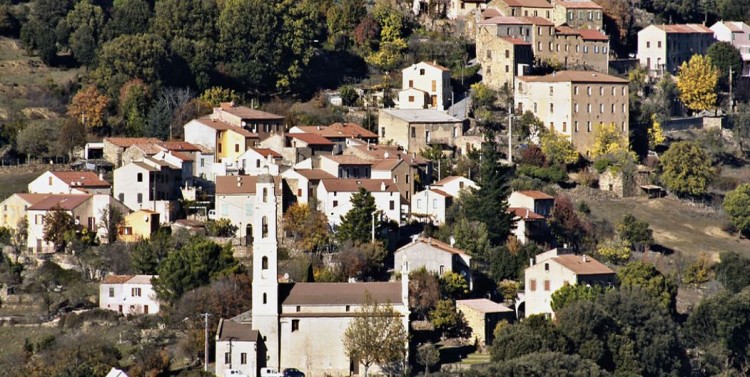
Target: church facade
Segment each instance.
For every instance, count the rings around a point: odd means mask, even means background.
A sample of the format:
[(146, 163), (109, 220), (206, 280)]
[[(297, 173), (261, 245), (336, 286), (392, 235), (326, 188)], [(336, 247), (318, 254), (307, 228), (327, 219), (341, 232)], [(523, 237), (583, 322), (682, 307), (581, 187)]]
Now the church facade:
[[(342, 338), (352, 319), (360, 313), (366, 296), (379, 303), (392, 305), (395, 311), (401, 314), (402, 321), (408, 334), (408, 277), (399, 282), (342, 283), (278, 283), (278, 277), (276, 197), (274, 193), (274, 181), (269, 174), (258, 177), (253, 222), (253, 258), (252, 309), (251, 322), (238, 326), (226, 326), (230, 320), (223, 320), (216, 338), (216, 374), (223, 377), (229, 369), (236, 370), (249, 377), (257, 377), (259, 368), (266, 367), (282, 370), (286, 368), (295, 368), (304, 372), (307, 377), (320, 376), (343, 376), (358, 375), (364, 369), (357, 360), (352, 360), (346, 355)], [(257, 340), (254, 342), (237, 342), (232, 340), (239, 338)], [(243, 354), (245, 359), (237, 360)]]

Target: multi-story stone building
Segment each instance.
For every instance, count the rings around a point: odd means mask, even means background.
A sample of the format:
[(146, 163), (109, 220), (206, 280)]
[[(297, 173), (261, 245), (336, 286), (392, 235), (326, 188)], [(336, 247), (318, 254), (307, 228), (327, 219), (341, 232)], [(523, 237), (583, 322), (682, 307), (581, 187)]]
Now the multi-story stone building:
[(476, 10), (481, 12), (482, 10), (486, 9), (489, 0), (450, 0), (448, 7), (446, 10), (446, 17), (452, 20), (468, 16), (471, 12)]
[(709, 28), (713, 30), (715, 39), (719, 41), (731, 43), (734, 47), (740, 51), (743, 61), (743, 65), (741, 75), (745, 77), (750, 76), (750, 26), (744, 22), (732, 21), (719, 21)]
[(446, 150), (451, 150), (456, 147), (456, 139), (464, 134), (464, 122), (442, 111), (426, 109), (381, 109), (379, 115), (380, 141), (390, 140), (409, 152), (419, 152), (434, 146)]
[(629, 100), (627, 80), (601, 73), (586, 71), (560, 71), (546, 76), (529, 76), (517, 77), (514, 100), (517, 113), (530, 111), (542, 121), (547, 128), (563, 134), (570, 139), (580, 153), (586, 154), (594, 141), (594, 127), (600, 124), (615, 124), (625, 138), (629, 131)]
[(498, 8), (503, 15), (514, 17), (518, 17), (522, 16), (529, 17), (542, 17), (548, 20), (552, 21), (553, 13), (553, 6), (545, 0), (492, 0), (489, 5)]
[(601, 6), (592, 1), (578, 0), (568, 1), (556, 0), (552, 2), (554, 7), (553, 16), (553, 20), (556, 26), (566, 25), (572, 28), (581, 29), (590, 29), (601, 30), (603, 23), (603, 11)]
[(592, 70), (600, 72), (607, 73), (609, 68), (609, 38), (601, 32), (597, 30), (587, 29), (575, 29), (565, 26), (560, 26), (556, 28), (555, 41), (555, 53), (558, 53), (559, 62), (567, 69), (584, 70)]
[[(497, 34), (509, 34), (511, 26), (501, 27), (495, 23), (478, 23), (476, 42), (476, 52), (478, 61), (481, 65), (484, 84), (493, 89), (498, 90), (506, 85), (512, 88), (514, 77), (523, 74), (525, 66), (531, 67), (534, 58), (531, 43), (523, 39), (509, 36), (502, 36)], [(522, 32), (524, 28), (528, 29), (526, 35), (530, 34), (530, 25), (518, 24), (517, 28)]]
[(660, 76), (666, 73), (676, 74), (680, 66), (696, 54), (705, 54), (710, 46), (715, 42), (713, 30), (701, 24), (681, 24), (677, 25), (651, 25), (638, 32), (638, 49), (637, 56), (641, 65), (646, 68), (651, 76)]

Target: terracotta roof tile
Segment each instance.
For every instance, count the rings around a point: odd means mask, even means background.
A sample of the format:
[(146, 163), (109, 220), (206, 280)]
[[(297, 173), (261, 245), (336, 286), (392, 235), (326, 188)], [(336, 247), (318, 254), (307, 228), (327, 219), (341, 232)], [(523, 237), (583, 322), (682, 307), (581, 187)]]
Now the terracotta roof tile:
[(232, 103), (220, 103), (220, 109), (243, 119), (258, 120), (283, 120), (285, 117), (278, 115), (258, 110), (252, 109), (248, 107), (244, 106), (232, 106)]
[(335, 144), (328, 139), (318, 134), (312, 133), (289, 133), (285, 136), (292, 138), (300, 140), (310, 145), (333, 145)]
[(336, 162), (341, 165), (373, 165), (373, 162), (353, 155), (324, 155), (320, 157)]
[(79, 187), (89, 188), (100, 187), (111, 187), (110, 183), (104, 180), (100, 179), (96, 173), (92, 172), (70, 171), (53, 171), (52, 174), (69, 185)]
[(442, 71), (449, 71), (451, 70), (443, 66), (432, 62), (426, 61), (424, 61), (420, 62), (430, 66), (434, 68), (436, 68)]
[(556, 7), (558, 5), (565, 8), (572, 9), (602, 9), (601, 6), (592, 1), (566, 1), (556, 0), (555, 3)]
[(535, 190), (523, 190), (517, 192), (528, 197), (535, 199), (554, 199), (554, 197), (547, 194), (543, 192)]
[(600, 262), (588, 256), (566, 255), (562, 255), (551, 259), (553, 260), (579, 275), (607, 275), (612, 274), (613, 276), (615, 272)]
[(542, 17), (528, 16), (524, 16), (522, 17), (518, 17), (520, 20), (530, 24), (536, 25), (547, 26), (554, 26), (553, 22), (547, 19)]
[(517, 207), (509, 207), (507, 210), (508, 212), (521, 219), (527, 221), (532, 221), (543, 220), (544, 216), (538, 214), (527, 208)]
[(543, 76), (518, 76), (517, 80), (528, 82), (572, 82), (595, 83), (628, 84), (628, 81), (617, 77), (602, 73), (590, 71), (560, 71)]
[(337, 177), (323, 170), (317, 169), (295, 169), (296, 172), (310, 180), (329, 179), (333, 179)]
[(597, 30), (591, 29), (578, 29), (577, 31), (579, 35), (581, 35), (582, 39), (584, 40), (588, 40), (607, 41), (609, 40), (608, 36)]
[(469, 255), (459, 248), (453, 247), (448, 244), (433, 238), (418, 238), (418, 242), (424, 243), (452, 254), (459, 255)]
[(450, 198), (454, 197), (450, 194), (446, 193), (446, 192), (435, 188), (431, 188), (430, 191), (440, 195), (444, 197)]
[(322, 179), (321, 183), (328, 192), (358, 192), (361, 186), (370, 192), (400, 192), (397, 186), (393, 181), (385, 179), (343, 179), (336, 178), (332, 179)]
[(46, 194), (26, 193), (17, 193), (16, 195), (31, 205), (33, 205), (41, 201), (50, 195), (51, 194)]
[(701, 24), (674, 24), (672, 25), (654, 25), (658, 28), (663, 30), (667, 33), (684, 34), (696, 33), (700, 33), (713, 34), (713, 30)]
[(107, 275), (102, 281), (102, 283), (107, 284), (122, 284), (126, 282), (135, 276), (136, 275)]
[(361, 283), (304, 283), (284, 284), (283, 290), (288, 290), (288, 293), (282, 302), (282, 305), (344, 305), (348, 304), (357, 305), (364, 303), (365, 296), (369, 294), (373, 300), (379, 303), (384, 303), (397, 304), (401, 303), (401, 282), (365, 282)]
[(352, 138), (377, 138), (378, 135), (366, 129), (359, 125), (352, 123), (335, 123), (328, 126), (298, 126), (298, 128), (306, 133), (311, 133), (320, 135), (327, 138), (339, 138), (343, 137)]
[(201, 151), (201, 148), (197, 145), (188, 142), (177, 140), (173, 140), (169, 141), (165, 141), (158, 144), (171, 151), (190, 152)]
[(77, 207), (92, 197), (92, 195), (86, 194), (57, 194), (53, 195), (50, 195), (28, 208), (30, 210), (40, 210), (47, 211), (59, 206), (61, 208), (65, 210), (71, 210)]
[(116, 145), (120, 147), (126, 148), (136, 144), (160, 143), (160, 140), (155, 138), (129, 138), (113, 137), (108, 138), (104, 138), (104, 141)]
[(218, 341), (240, 341), (257, 342), (259, 334), (257, 330), (252, 330), (252, 324), (244, 324), (235, 322), (231, 320), (223, 319), (217, 331)]
[(390, 171), (392, 170), (400, 164), (402, 163), (402, 160), (394, 159), (386, 159), (375, 162), (372, 166), (372, 170), (385, 171)]
[(552, 8), (551, 4), (545, 0), (500, 0), (509, 6), (516, 7), (522, 7), (543, 8)]
[[(216, 182), (215, 193), (219, 195), (246, 194), (256, 194), (256, 185), (258, 181), (258, 176), (240, 175), (242, 176), (216, 176)], [(281, 186), (280, 184), (281, 178), (277, 176), (274, 179), (276, 191), (276, 195), (281, 194)]]
[(436, 186), (441, 186), (451, 182), (458, 179), (463, 178), (462, 176), (448, 176), (432, 184)]

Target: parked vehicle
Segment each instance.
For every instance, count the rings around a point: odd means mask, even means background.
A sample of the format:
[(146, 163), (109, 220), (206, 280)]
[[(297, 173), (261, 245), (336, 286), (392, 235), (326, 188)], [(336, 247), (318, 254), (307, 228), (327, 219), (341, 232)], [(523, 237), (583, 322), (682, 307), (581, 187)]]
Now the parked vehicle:
[(260, 377), (284, 377), (284, 373), (280, 372), (273, 368), (269, 368), (265, 367), (260, 369)]
[(287, 368), (283, 370), (283, 377), (305, 377), (305, 374), (297, 369), (293, 368)]
[(237, 370), (230, 369), (225, 371), (225, 377), (249, 377), (245, 375), (245, 374), (238, 370)]

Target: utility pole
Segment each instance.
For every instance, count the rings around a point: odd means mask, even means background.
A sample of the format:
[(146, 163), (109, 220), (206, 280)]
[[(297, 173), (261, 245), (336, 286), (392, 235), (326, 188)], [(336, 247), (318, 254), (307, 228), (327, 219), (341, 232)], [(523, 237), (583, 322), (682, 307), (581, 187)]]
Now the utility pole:
[(375, 243), (375, 219), (377, 211), (376, 211), (372, 213), (371, 232), (371, 243)]
[(727, 112), (731, 113), (733, 110), (733, 82), (733, 77), (732, 79), (733, 74), (733, 70), (731, 66), (729, 68), (729, 111)]
[(512, 111), (513, 111), (512, 107), (513, 103), (509, 103), (508, 112), (508, 162), (511, 166), (513, 162), (512, 155)]
[(208, 330), (208, 317), (212, 315), (211, 314), (206, 312), (206, 313), (199, 314), (204, 318), (204, 372), (208, 370), (209, 359)]

